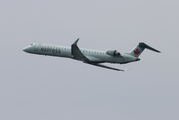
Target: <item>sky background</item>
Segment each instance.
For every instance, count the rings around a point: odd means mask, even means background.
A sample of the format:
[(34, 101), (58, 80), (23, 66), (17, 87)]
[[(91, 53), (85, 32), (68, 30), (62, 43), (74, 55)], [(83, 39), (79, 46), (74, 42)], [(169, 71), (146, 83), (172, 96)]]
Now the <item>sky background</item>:
[[(179, 29), (179, 0), (96, 0), (28, 0), (0, 0), (0, 42), (1, 40), (0, 54), (0, 120), (96, 120), (179, 120), (179, 74), (178, 69), (179, 65), (178, 61)], [(114, 64), (106, 64), (110, 66), (123, 69), (130, 67), (133, 68), (126, 72), (119, 72), (84, 64), (82, 62), (69, 59), (28, 54), (22, 51), (24, 47), (32, 43), (42, 43), (69, 46), (78, 38), (80, 38), (79, 47), (93, 49), (105, 50), (108, 49), (115, 49), (122, 53), (129, 51), (142, 41), (162, 52), (161, 54), (146, 50), (143, 53), (140, 57), (141, 61), (124, 65)]]

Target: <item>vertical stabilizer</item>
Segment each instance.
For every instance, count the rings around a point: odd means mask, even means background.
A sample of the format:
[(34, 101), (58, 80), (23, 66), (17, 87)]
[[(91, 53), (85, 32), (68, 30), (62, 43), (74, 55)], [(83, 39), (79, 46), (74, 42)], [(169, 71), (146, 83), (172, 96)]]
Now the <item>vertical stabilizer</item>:
[(161, 52), (153, 48), (142, 42), (140, 42), (137, 47), (136, 47), (132, 50), (129, 52), (129, 54), (135, 57), (139, 57), (142, 52), (143, 52), (145, 48), (159, 53)]

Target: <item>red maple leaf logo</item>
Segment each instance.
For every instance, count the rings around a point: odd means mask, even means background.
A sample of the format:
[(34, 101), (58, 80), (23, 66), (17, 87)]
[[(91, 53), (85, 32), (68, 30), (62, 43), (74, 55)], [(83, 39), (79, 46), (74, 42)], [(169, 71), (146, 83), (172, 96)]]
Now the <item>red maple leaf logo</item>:
[(138, 48), (134, 50), (134, 54), (137, 55), (140, 53), (139, 49)]

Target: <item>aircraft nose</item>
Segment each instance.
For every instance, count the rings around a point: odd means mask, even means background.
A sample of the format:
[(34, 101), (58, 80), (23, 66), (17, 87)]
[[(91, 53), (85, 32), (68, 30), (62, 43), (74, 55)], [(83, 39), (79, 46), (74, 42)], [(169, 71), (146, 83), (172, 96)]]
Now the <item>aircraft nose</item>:
[(31, 50), (31, 46), (25, 46), (27, 47), (23, 48), (23, 51), (26, 52), (30, 52)]
[(23, 50), (25, 52), (27, 52), (28, 47), (24, 47)]

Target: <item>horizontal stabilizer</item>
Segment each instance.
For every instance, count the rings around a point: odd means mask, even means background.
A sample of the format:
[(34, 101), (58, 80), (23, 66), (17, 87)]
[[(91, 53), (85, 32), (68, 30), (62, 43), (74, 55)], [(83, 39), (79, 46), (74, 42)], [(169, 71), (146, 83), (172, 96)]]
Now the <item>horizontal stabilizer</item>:
[(161, 53), (161, 52), (153, 48), (142, 42), (140, 42), (139, 45), (139, 47), (145, 48), (156, 52)]
[(148, 49), (158, 53), (159, 53), (161, 52), (157, 50), (142, 42), (140, 42), (135, 48), (131, 50), (128, 54), (135, 57), (139, 57), (140, 55), (144, 50), (144, 49)]

